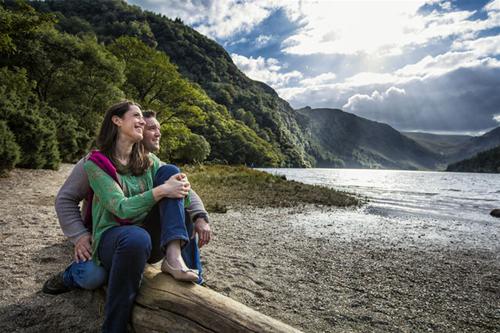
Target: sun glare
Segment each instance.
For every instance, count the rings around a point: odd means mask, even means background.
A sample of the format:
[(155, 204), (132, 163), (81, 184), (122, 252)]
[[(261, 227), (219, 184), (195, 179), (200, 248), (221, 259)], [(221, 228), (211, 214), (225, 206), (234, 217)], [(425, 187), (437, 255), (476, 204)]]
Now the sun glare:
[(420, 29), (422, 25), (415, 14), (417, 10), (424, 2), (420, 1), (388, 1), (384, 2), (366, 1), (320, 1), (318, 2), (304, 2), (301, 8), (302, 16), (307, 23), (297, 34), (290, 37), (285, 43), (287, 52), (301, 54), (318, 53), (338, 53), (342, 54), (369, 53), (397, 54), (401, 52), (400, 47), (412, 32)]

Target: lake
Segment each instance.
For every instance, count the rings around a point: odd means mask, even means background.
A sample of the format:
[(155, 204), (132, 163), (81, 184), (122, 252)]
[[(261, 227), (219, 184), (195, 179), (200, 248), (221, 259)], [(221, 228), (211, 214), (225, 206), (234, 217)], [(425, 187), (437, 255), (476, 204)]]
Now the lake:
[(319, 213), (312, 218), (304, 216), (305, 229), (313, 234), (319, 230), (324, 232), (328, 226), (348, 239), (363, 237), (369, 239), (377, 237), (386, 238), (389, 243), (398, 242), (402, 245), (425, 243), (448, 246), (457, 242), (466, 247), (484, 247), (489, 249), (498, 248), (498, 236), (500, 229), (500, 219), (490, 217), (489, 212), (495, 208), (500, 208), (500, 174), (461, 173), (395, 170), (339, 169), (302, 169), (266, 168), (261, 170), (275, 174), (285, 175), (289, 179), (311, 184), (317, 184), (367, 197), (368, 203), (359, 209), (348, 209), (340, 210), (334, 214), (328, 213)]

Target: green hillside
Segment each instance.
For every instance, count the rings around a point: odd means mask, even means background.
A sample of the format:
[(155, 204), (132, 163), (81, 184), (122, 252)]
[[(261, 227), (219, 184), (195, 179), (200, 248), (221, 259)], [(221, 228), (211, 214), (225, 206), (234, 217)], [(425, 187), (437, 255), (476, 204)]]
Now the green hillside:
[(440, 162), (439, 155), (423, 147), (386, 124), (371, 121), (343, 111), (338, 109), (317, 109), (305, 108), (298, 111), (309, 120), (308, 130), (316, 141), (333, 155), (338, 157), (338, 161), (330, 161), (326, 158), (318, 161), (318, 166), (328, 167), (339, 166), (358, 168), (430, 169), (436, 169)]
[(500, 126), (480, 136), (458, 135), (440, 135), (427, 133), (411, 132), (403, 132), (404, 135), (412, 139), (421, 145), (438, 154), (441, 156), (443, 161), (447, 164), (453, 163), (470, 158), (481, 152), (488, 150), (500, 145)]
[[(262, 166), (285, 166), (289, 159), (284, 153), (285, 149), (276, 142), (258, 133), (258, 129), (235, 118), (224, 105), (217, 103), (196, 83), (192, 82), (182, 75), (164, 52), (155, 48), (153, 40), (144, 37), (149, 35), (147, 25), (136, 22), (123, 26), (120, 17), (143, 12), (120, 1), (62, 1), (57, 4), (86, 8), (90, 11), (100, 9), (106, 18), (115, 17), (117, 21), (109, 21), (113, 31), (132, 32), (100, 41), (100, 30), (82, 18), (74, 16), (67, 18), (59, 12), (36, 11), (24, 2), (6, 1), (0, 4), (0, 69), (2, 80), (0, 84), (0, 139), (6, 149), (0, 150), (0, 159), (6, 161), (0, 165), (0, 173), (15, 166), (35, 168), (56, 168), (61, 161), (74, 162), (90, 149), (106, 108), (113, 103), (126, 98), (139, 102), (143, 108), (156, 110), (162, 125), (162, 150), (159, 154), (163, 160), (185, 163), (209, 160), (228, 163)], [(35, 2), (35, 6), (47, 8), (50, 2)], [(73, 29), (72, 33), (65, 32), (65, 24)], [(295, 146), (290, 142), (291, 152)]]
[(500, 173), (500, 146), (480, 153), (475, 156), (475, 157), (455, 163), (451, 164), (447, 167), (446, 171), (465, 172), (473, 172), (496, 173)]
[[(131, 6), (120, 0), (62, 0), (58, 1), (51, 0), (40, 2), (31, 2), (39, 11), (56, 13), (58, 20), (57, 29), (72, 34), (95, 34), (99, 41), (107, 45), (121, 36), (132, 36), (166, 54), (182, 76), (202, 87), (209, 97), (217, 103), (226, 107), (232, 117), (246, 126), (271, 145), (278, 153), (280, 160), (274, 165), (291, 166), (310, 166), (314, 164), (314, 158), (305, 151), (310, 150), (308, 139), (303, 134), (297, 123), (295, 112), (287, 102), (278, 97), (275, 91), (265, 84), (251, 80), (238, 70), (225, 50), (219, 45), (178, 20), (173, 21), (161, 15), (142, 10), (136, 6)], [(192, 127), (193, 131), (204, 136), (208, 134), (200, 127), (196, 128)]]
[(491, 149), (500, 145), (500, 127), (498, 127), (480, 136), (473, 137), (462, 145), (461, 145), (459, 150), (448, 159), (449, 163), (452, 163), (472, 157), (481, 152)]
[(442, 156), (447, 156), (455, 154), (460, 150), (462, 146), (470, 141), (473, 137), (469, 135), (447, 135), (435, 134), (419, 132), (400, 132), (404, 135), (415, 141), (426, 148)]

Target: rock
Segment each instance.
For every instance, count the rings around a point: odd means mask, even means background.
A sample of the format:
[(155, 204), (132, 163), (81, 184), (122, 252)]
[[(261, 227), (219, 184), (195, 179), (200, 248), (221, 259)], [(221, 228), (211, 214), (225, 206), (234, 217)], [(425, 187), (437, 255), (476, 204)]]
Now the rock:
[(496, 217), (500, 217), (500, 209), (493, 209), (490, 213), (491, 216)]

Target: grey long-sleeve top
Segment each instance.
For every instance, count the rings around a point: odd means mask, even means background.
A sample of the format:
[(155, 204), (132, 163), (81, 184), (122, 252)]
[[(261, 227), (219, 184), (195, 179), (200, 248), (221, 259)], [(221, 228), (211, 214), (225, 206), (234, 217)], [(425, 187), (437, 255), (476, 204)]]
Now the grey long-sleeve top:
[[(86, 159), (82, 158), (75, 166), (56, 196), (55, 207), (59, 222), (64, 234), (68, 237), (74, 245), (83, 234), (88, 234), (88, 230), (85, 228), (81, 212), (86, 210), (80, 210), (79, 204), (85, 199), (90, 187), (87, 175), (83, 167)], [(186, 209), (192, 220), (198, 215), (203, 214), (208, 217), (208, 214), (199, 196), (192, 190), (190, 192), (190, 204)]]

